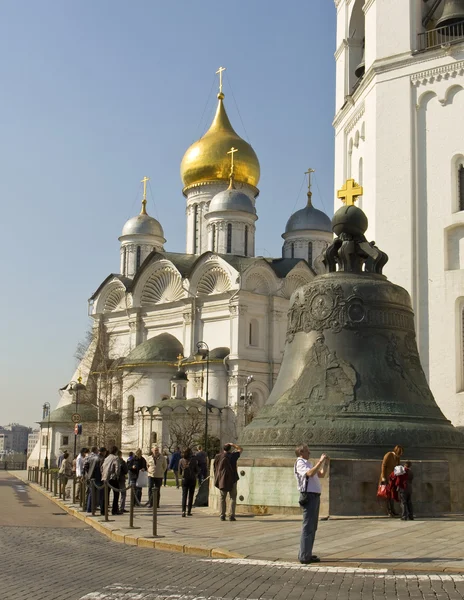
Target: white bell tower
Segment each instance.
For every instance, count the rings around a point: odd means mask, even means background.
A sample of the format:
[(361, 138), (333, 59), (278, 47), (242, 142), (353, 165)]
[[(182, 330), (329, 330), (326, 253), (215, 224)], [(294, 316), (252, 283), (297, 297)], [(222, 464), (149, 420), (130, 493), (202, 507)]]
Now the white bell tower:
[(464, 425), (464, 120), (464, 0), (335, 0), (337, 15), (335, 149), (335, 190), (348, 178), (355, 178), (364, 188), (364, 196), (359, 203), (369, 218), (368, 238), (377, 242), (390, 256), (385, 274), (411, 292), (416, 317), (417, 339), (423, 367), (438, 404), (455, 425)]

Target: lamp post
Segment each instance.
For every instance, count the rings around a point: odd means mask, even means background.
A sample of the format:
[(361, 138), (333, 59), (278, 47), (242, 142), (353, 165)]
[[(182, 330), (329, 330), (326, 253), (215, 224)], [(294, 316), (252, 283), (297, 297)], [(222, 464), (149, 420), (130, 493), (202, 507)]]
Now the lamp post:
[(49, 468), (49, 464), (48, 453), (49, 446), (50, 424), (50, 403), (46, 402), (43, 405), (43, 418), (48, 417), (47, 429), (47, 433), (46, 454), (44, 464), (44, 468), (47, 469)]
[(249, 375), (246, 380), (245, 384), (244, 403), (244, 426), (246, 427), (248, 423), (247, 422), (247, 415), (248, 405), (251, 404), (252, 395), (250, 392), (250, 396), (249, 398), (248, 391), (248, 386), (252, 383), (254, 379), (254, 375)]
[(206, 454), (208, 454), (208, 411), (209, 389), (209, 360), (210, 354), (209, 347), (204, 341), (200, 341), (196, 344), (197, 350), (196, 357), (200, 360), (206, 360), (206, 373), (205, 408), (205, 426), (204, 445)]
[[(82, 378), (78, 376), (78, 381), (76, 382), (74, 381), (70, 382), (69, 387), (71, 391), (75, 393), (75, 412), (78, 413), (79, 395), (79, 391), (86, 391), (86, 386), (82, 382)], [(74, 441), (74, 458), (77, 453), (77, 436), (78, 434), (75, 426)]]

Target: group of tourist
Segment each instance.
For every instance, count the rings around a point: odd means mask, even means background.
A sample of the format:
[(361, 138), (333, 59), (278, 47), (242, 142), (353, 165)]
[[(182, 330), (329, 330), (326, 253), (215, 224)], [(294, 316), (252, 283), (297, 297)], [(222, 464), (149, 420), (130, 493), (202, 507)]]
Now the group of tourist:
[[(95, 506), (100, 509), (102, 516), (105, 511), (105, 498), (104, 483), (109, 482), (112, 495), (111, 511), (113, 515), (126, 513), (127, 486), (134, 487), (135, 504), (141, 507), (143, 488), (148, 487), (148, 498), (144, 506), (152, 508), (155, 500), (158, 508), (160, 507), (161, 487), (167, 485), (168, 471), (172, 469), (177, 489), (182, 487), (182, 516), (191, 515), (194, 493), (197, 481), (200, 485), (207, 476), (208, 468), (208, 457), (202, 446), (197, 446), (195, 453), (188, 447), (182, 453), (180, 448), (176, 447), (170, 457), (167, 452), (162, 453), (156, 445), (146, 459), (142, 454), (141, 449), (129, 453), (127, 460), (123, 459), (121, 451), (115, 446), (109, 450), (103, 447), (82, 448), (73, 461), (67, 451), (58, 458), (58, 465), (62, 483), (66, 487), (69, 480), (74, 476), (79, 480), (93, 481), (96, 486), (88, 486), (85, 504), (88, 513), (92, 510), (92, 494), (96, 493)], [(156, 499), (153, 498), (153, 489), (156, 489)], [(77, 499), (79, 499), (80, 485), (77, 490)]]
[[(320, 479), (325, 477), (330, 459), (324, 452), (314, 465), (310, 460), (310, 451), (307, 445), (303, 444), (294, 449), (297, 457), (294, 467), (294, 471), (297, 482), (297, 488), (300, 493), (299, 503), (303, 510), (303, 524), (298, 558), (301, 564), (320, 563), (320, 558), (313, 553), (313, 546), (318, 525), (321, 490)], [(391, 517), (398, 516), (394, 508), (394, 502), (400, 502), (402, 511), (401, 520), (414, 520), (412, 501), (412, 488), (413, 474), (410, 461), (405, 461), (404, 465), (400, 464), (404, 450), (402, 446), (397, 445), (392, 451), (385, 454), (382, 462), (378, 495), (386, 501), (387, 514)]]

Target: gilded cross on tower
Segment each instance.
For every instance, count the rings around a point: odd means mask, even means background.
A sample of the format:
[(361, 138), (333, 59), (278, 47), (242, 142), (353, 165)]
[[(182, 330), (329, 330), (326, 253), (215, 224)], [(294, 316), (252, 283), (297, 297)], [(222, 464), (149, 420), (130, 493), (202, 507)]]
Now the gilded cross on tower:
[(146, 210), (146, 206), (147, 202), (146, 195), (147, 183), (150, 179), (145, 176), (141, 181), (143, 184), (143, 194), (142, 207), (141, 214), (147, 214)]
[(338, 192), (337, 197), (341, 199), (343, 203), (349, 206), (353, 206), (358, 197), (363, 195), (363, 187), (356, 183), (354, 179), (348, 179), (346, 182)]
[(184, 357), (180, 352), (178, 356), (177, 355), (178, 365), (178, 369), (180, 369), (182, 361), (184, 358)]
[(308, 175), (308, 191), (312, 190), (311, 189), (311, 174), (315, 172), (315, 169), (310, 168), (304, 173)]
[(239, 150), (232, 146), (230, 150), (227, 153), (231, 155), (231, 167), (230, 176), (233, 177), (234, 171), (234, 154)]
[(216, 73), (217, 74), (219, 74), (219, 92), (218, 96), (219, 98), (223, 98), (224, 97), (223, 90), (223, 84), (222, 73), (227, 69), (221, 66)]

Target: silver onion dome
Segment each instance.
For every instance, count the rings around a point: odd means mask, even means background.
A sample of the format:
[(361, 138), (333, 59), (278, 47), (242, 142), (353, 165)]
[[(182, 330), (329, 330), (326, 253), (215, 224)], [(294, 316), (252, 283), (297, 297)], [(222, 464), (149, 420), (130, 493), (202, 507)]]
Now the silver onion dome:
[(122, 236), (137, 235), (149, 235), (164, 238), (164, 233), (161, 224), (154, 218), (142, 213), (128, 220), (125, 224), (122, 231)]
[(230, 186), (229, 188), (215, 195), (212, 200), (209, 207), (209, 212), (230, 211), (238, 211), (250, 213), (254, 215), (256, 211), (250, 198), (244, 193)]
[(330, 218), (323, 212), (315, 208), (309, 202), (308, 205), (294, 213), (289, 219), (286, 225), (285, 233), (302, 230), (315, 230), (332, 232), (332, 227)]

